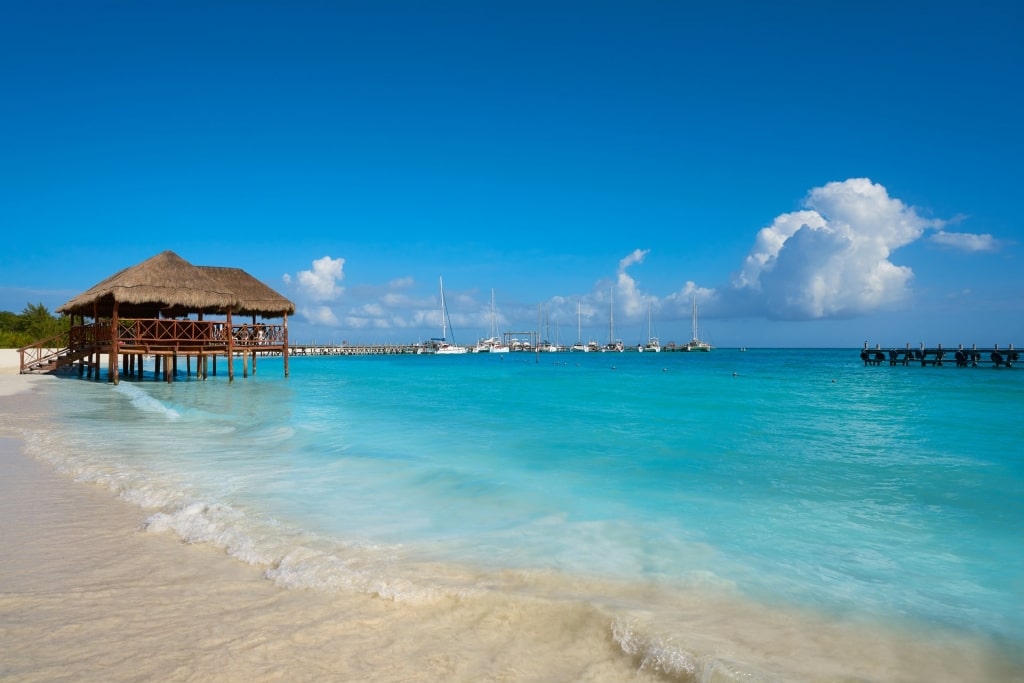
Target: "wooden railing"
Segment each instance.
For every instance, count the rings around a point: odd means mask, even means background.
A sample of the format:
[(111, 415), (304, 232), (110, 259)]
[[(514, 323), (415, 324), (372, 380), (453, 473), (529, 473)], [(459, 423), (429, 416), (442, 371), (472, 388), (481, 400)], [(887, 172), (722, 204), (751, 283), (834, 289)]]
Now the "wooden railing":
[(121, 321), (118, 342), (123, 346), (160, 347), (172, 347), (183, 350), (200, 350), (207, 347), (225, 348), (229, 345), (244, 347), (262, 346), (275, 347), (282, 346), (285, 338), (283, 325), (254, 324), (233, 324), (229, 327), (224, 321), (213, 321), (152, 319)]
[(282, 346), (284, 342), (284, 327), (280, 325), (269, 325), (258, 323), (254, 325), (250, 324), (232, 325), (232, 331), (235, 344), (243, 346)]
[(31, 370), (35, 370), (50, 365), (55, 365), (62, 356), (68, 352), (72, 330), (65, 330), (59, 334), (18, 349), (20, 361), (20, 372), (24, 373)]
[[(257, 351), (264, 348), (270, 351), (280, 351), (285, 343), (285, 326), (262, 323), (228, 324), (223, 321), (212, 321), (160, 319), (126, 319), (118, 321), (117, 336), (118, 352), (149, 354), (227, 353), (229, 347), (242, 352)], [(93, 353), (109, 353), (113, 336), (110, 320), (91, 324), (74, 326), (60, 334), (19, 349), (21, 372), (26, 372), (51, 369), (73, 362)]]

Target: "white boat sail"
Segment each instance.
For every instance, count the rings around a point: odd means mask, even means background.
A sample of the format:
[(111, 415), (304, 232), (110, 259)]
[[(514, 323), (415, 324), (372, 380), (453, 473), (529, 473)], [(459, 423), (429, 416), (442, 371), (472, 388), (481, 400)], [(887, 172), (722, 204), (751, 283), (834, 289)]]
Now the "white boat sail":
[(442, 326), (442, 337), (432, 340), (435, 344), (435, 353), (452, 355), (455, 354), (463, 354), (467, 352), (467, 348), (463, 346), (459, 346), (453, 343), (448, 342), (446, 337), (449, 325), (448, 313), (445, 301), (443, 286), (443, 278), (439, 277)]
[(697, 307), (695, 293), (692, 298), (692, 340), (684, 346), (684, 350), (690, 352), (709, 352), (712, 348), (710, 344), (699, 339), (697, 317)]
[(473, 351), (477, 353), (509, 353), (510, 349), (508, 345), (503, 342), (497, 333), (497, 328), (494, 295), (494, 291), (492, 288), (491, 295), (491, 325), (489, 338), (479, 340)]

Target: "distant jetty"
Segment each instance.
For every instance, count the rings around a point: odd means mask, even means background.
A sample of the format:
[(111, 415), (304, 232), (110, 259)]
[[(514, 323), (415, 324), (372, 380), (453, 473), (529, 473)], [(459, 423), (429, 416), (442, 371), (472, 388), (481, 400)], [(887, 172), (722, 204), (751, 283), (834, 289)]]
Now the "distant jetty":
[(1011, 368), (1019, 359), (1019, 353), (1011, 343), (1004, 348), (996, 344), (988, 348), (979, 348), (976, 344), (967, 349), (961, 344), (956, 349), (944, 348), (941, 343), (932, 348), (926, 347), (922, 342), (918, 348), (911, 348), (909, 343), (903, 348), (894, 348), (883, 349), (877, 343), (874, 349), (869, 349), (869, 343), (865, 341), (860, 357), (865, 366), (898, 365), (907, 366), (913, 363), (918, 363), (922, 366), (932, 366), (953, 365), (957, 367), (974, 367), (985, 366), (997, 368)]
[[(356, 356), (379, 355), (431, 355), (436, 353), (436, 342), (429, 342), (369, 344), (350, 344), (346, 342), (340, 344), (292, 344), (289, 348), (289, 356)], [(512, 354), (527, 354), (557, 352), (574, 354), (578, 351), (597, 353), (611, 352), (616, 353), (641, 351), (645, 346), (626, 346), (619, 342), (602, 346), (596, 342), (579, 345), (582, 349), (542, 342), (538, 345), (535, 341), (523, 341), (513, 339), (505, 344)], [(666, 352), (686, 352), (691, 350), (687, 345), (671, 342), (661, 346), (659, 350)], [(475, 346), (466, 346), (467, 353), (474, 355), (479, 351)], [(505, 352), (487, 352), (496, 355), (501, 355)], [(707, 351), (712, 348), (707, 344)]]

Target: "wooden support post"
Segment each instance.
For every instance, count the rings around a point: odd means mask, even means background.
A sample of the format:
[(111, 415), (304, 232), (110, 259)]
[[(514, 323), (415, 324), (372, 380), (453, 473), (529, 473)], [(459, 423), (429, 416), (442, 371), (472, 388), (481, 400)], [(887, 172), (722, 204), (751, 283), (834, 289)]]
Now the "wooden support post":
[(228, 375), (230, 384), (234, 379), (234, 366), (233, 362), (234, 350), (234, 334), (233, 329), (231, 309), (227, 309), (227, 323), (226, 327), (228, 348), (227, 346)]
[(119, 384), (118, 369), (119, 333), (118, 303), (115, 299), (113, 305), (110, 334), (110, 349), (108, 361), (108, 372), (109, 380), (115, 385)]
[(154, 354), (154, 379), (160, 380), (161, 362), (161, 356), (157, 354)]
[[(189, 378), (191, 375), (191, 355), (187, 353), (185, 357), (186, 359), (186, 378)], [(198, 367), (197, 370), (198, 372)]]
[(284, 374), (286, 379), (289, 375), (289, 356), (288, 333), (288, 317), (286, 312), (283, 317), (283, 346), (282, 350)]

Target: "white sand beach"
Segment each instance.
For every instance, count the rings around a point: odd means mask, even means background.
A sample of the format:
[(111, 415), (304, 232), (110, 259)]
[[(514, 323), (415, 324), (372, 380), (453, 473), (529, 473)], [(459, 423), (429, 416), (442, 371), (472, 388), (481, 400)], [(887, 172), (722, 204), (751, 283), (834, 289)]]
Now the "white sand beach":
[[(157, 510), (140, 508), (96, 484), (75, 481), (75, 474), (56, 470), (46, 455), (48, 427), (63, 418), (57, 397), (75, 389), (76, 378), (18, 374), (17, 352), (3, 349), (0, 362), (0, 681), (351, 681), (590, 681), (596, 683), (687, 680), (684, 667), (665, 677), (641, 655), (629, 654), (614, 640), (609, 615), (584, 602), (520, 595), (515, 589), (413, 602), (393, 601), (365, 593), (281, 588), (263, 575), (267, 567), (248, 565), (211, 546), (185, 543), (170, 531), (146, 531), (144, 522)], [(779, 680), (837, 680), (836, 666), (871, 672), (856, 680), (1022, 681), (1018, 670), (995, 668), (983, 658), (965, 659), (941, 642), (893, 641), (853, 628), (822, 628), (811, 641), (784, 612), (764, 623), (775, 625), (767, 641), (778, 646), (780, 659), (795, 658), (805, 669), (831, 673), (801, 677), (780, 676)], [(705, 626), (737, 638), (768, 631), (746, 628), (761, 613), (717, 603)], [(720, 671), (713, 680), (728, 680)]]
[(20, 375), (20, 357), (17, 349), (0, 349), (0, 396), (6, 396), (28, 390), (34, 382), (46, 378), (36, 375)]
[(261, 568), (247, 565), (212, 547), (184, 544), (174, 536), (140, 530), (149, 513), (92, 484), (81, 483), (26, 455), (21, 438), (31, 422), (57, 418), (37, 385), (57, 378), (17, 374), (17, 354), (6, 350), (0, 354), (0, 596), (0, 681), (75, 681), (592, 681), (653, 680), (609, 641), (607, 621), (582, 606), (572, 623), (564, 623), (565, 609), (518, 610), (517, 603), (499, 599), (466, 601), (447, 599), (431, 605), (399, 604), (372, 596), (282, 589), (263, 577)]
[(0, 349), (0, 373), (7, 374), (13, 372), (18, 373), (19, 355), (17, 349)]

